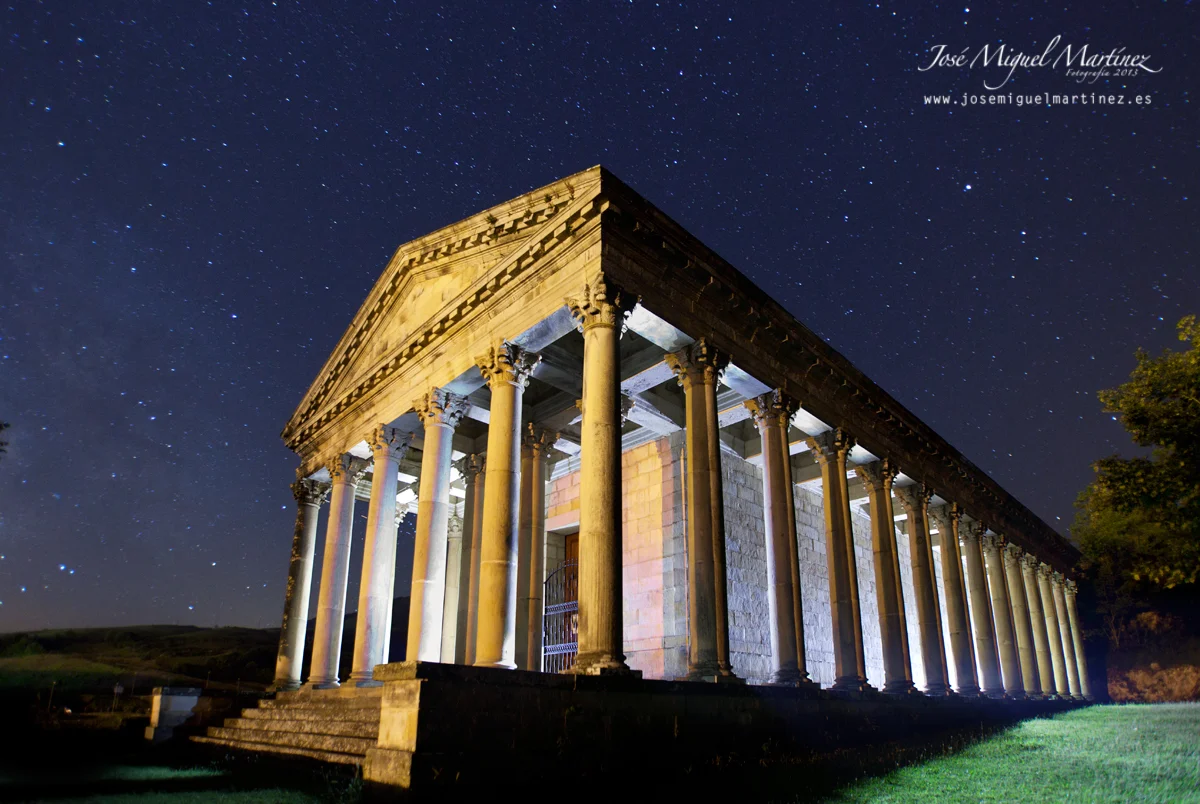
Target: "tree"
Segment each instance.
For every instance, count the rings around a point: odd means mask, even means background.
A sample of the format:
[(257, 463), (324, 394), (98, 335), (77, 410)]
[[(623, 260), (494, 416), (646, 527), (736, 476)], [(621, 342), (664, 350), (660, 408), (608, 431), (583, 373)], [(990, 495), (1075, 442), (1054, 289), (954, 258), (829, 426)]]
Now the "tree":
[[(6, 454), (7, 450), (8, 442), (0, 439), (0, 456)], [(9, 428), (10, 424), (6, 422), (0, 421), (0, 433)]]
[(1083, 553), (1083, 568), (1095, 586), (1097, 610), (1104, 621), (1110, 642), (1116, 648), (1136, 612), (1147, 609), (1167, 590), (1194, 589), (1200, 570), (1200, 321), (1189, 315), (1178, 323), (1179, 340), (1191, 346), (1183, 351), (1167, 350), (1156, 358), (1139, 349), (1135, 367), (1128, 382), (1098, 394), (1105, 411), (1118, 415), (1137, 446), (1150, 449), (1149, 456), (1130, 458), (1111, 456), (1095, 462), (1096, 478), (1078, 498), (1076, 518), (1071, 529)]

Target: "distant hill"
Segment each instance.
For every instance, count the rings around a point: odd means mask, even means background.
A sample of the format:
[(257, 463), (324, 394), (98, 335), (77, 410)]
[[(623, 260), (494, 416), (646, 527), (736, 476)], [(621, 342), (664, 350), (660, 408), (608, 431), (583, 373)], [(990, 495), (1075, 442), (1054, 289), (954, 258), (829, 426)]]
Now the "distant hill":
[[(119, 680), (128, 693), (143, 693), (158, 685), (209, 686), (222, 689), (262, 689), (272, 683), (279, 636), (279, 630), (232, 627), (206, 628), (192, 626), (150, 625), (110, 628), (58, 629), (0, 635), (0, 690), (43, 689), (54, 683), (59, 690), (86, 693), (108, 693)], [(402, 661), (405, 650), (409, 604), (407, 596), (395, 599), (390, 661)], [(341, 666), (344, 674), (351, 669), (356, 612), (352, 612), (345, 617)], [(314, 621), (309, 620), (304, 662), (306, 671), (310, 664)]]

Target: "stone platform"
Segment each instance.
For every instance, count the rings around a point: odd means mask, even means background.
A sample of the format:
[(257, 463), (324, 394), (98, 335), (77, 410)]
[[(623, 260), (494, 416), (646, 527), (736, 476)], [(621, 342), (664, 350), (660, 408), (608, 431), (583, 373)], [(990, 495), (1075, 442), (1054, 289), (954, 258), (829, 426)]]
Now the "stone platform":
[(742, 763), (788, 762), (788, 758), (894, 740), (913, 741), (925, 736), (992, 727), (1079, 707), (1078, 702), (935, 698), (919, 695), (893, 696), (875, 692), (833, 693), (821, 689), (640, 680), (635, 678), (558, 675), (404, 661), (375, 667), (375, 678), (384, 683), (377, 745), (366, 751), (363, 776), (373, 787), (435, 792), (494, 787), (497, 780), (586, 785), (588, 780), (635, 779), (651, 774), (658, 780), (735, 758)]

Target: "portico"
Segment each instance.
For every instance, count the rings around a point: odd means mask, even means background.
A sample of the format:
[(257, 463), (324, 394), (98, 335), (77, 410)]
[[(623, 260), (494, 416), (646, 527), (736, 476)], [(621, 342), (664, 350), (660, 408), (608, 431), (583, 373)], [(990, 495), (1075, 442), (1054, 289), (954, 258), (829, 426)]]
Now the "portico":
[[(1078, 555), (1063, 538), (740, 273), (610, 173), (593, 167), (399, 247), (288, 424), (283, 439), (299, 456), (296, 523), (276, 681), (278, 689), (375, 684), (374, 668), (387, 662), (392, 599), (410, 591), (406, 658), (487, 668), (542, 670), (543, 583), (563, 562), (566, 539), (578, 540), (578, 650), (572, 673), (830, 689), (836, 693), (1018, 698), (1085, 696), (1089, 690), (1071, 573)], [(352, 667), (339, 666), (355, 499), (369, 497)], [(318, 535), (317, 511), (328, 500), (311, 669), (299, 667)], [(396, 576), (396, 511), (417, 515), (411, 579)]]

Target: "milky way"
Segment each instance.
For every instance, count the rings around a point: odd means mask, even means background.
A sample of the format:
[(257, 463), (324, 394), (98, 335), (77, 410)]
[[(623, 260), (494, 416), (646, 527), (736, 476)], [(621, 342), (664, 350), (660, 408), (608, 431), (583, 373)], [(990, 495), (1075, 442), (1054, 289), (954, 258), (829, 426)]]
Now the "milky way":
[[(905, 14), (886, 5), (809, 4), (756, 17), (745, 5), (622, 3), (438, 6), (181, 3), (18, 3), (0, 12), (0, 255), (0, 419), (12, 423), (0, 472), (0, 629), (159, 622), (273, 625), (280, 619), (294, 508), (288, 487), (297, 462), (278, 434), (397, 245), (569, 173), (602, 163), (723, 255), (1054, 527), (1065, 530), (1093, 459), (1131, 446), (1120, 425), (1101, 412), (1094, 393), (1127, 377), (1135, 348), (1171, 346), (1177, 318), (1200, 307), (1196, 189), (1195, 6), (969, 4)], [(1082, 89), (1051, 69), (1017, 69), (1006, 93), (1099, 91), (1152, 97), (1147, 106), (925, 106), (927, 93), (985, 93), (978, 70), (919, 70), (939, 43), (953, 52), (1004, 42), (1033, 53), (1053, 38), (1146, 54), (1161, 73), (1108, 78)]]

